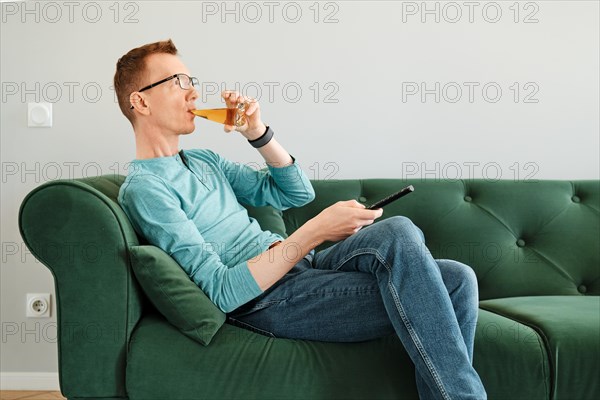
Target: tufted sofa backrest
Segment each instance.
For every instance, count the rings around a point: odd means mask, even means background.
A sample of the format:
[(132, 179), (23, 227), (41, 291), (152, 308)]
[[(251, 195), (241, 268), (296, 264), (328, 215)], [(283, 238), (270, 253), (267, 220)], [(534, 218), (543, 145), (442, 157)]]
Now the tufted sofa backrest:
[[(292, 232), (323, 209), (339, 200), (357, 199), (367, 205), (410, 184), (416, 189), (413, 193), (384, 208), (383, 219), (395, 215), (405, 215), (424, 231), (427, 247), (434, 258), (454, 259), (471, 266), (478, 276), (481, 300), (506, 297), (544, 295), (600, 295), (600, 182), (596, 180), (578, 181), (511, 181), (463, 180), (457, 181), (374, 179), (359, 180), (324, 180), (312, 182), (317, 198), (305, 207), (283, 211), (288, 234)], [(333, 243), (325, 243), (318, 250)]]

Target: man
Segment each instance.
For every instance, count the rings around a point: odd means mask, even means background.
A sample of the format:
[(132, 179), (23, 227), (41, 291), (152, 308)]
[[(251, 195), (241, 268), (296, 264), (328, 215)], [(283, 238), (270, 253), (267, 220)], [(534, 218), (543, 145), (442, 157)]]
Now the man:
[[(118, 200), (138, 233), (171, 255), (216, 305), (228, 315), (229, 322), (276, 337), (345, 342), (369, 340), (396, 332), (416, 366), (418, 390), (422, 398), (465, 399), (485, 399), (486, 394), (479, 377), (472, 366), (473, 346), (478, 305), (477, 281), (472, 268), (452, 260), (434, 260), (425, 246), (423, 232), (406, 217), (392, 217), (373, 224), (383, 210), (369, 210), (355, 200), (342, 201), (328, 207), (285, 239), (278, 235), (261, 229), (255, 220), (249, 218), (240, 202), (256, 206), (270, 205), (282, 210), (307, 204), (314, 199), (314, 192), (309, 180), (292, 157), (275, 139), (272, 132), (262, 121), (258, 101), (248, 108), (246, 125), (235, 129), (255, 147), (267, 163), (267, 171), (256, 171), (246, 166), (235, 164), (207, 149), (179, 151), (179, 136), (193, 133), (197, 81), (178, 57), (174, 44), (169, 40), (133, 49), (118, 61), (114, 84), (121, 110), (132, 124), (136, 142), (136, 158), (132, 163), (132, 169), (121, 187)], [(223, 93), (229, 106), (245, 100), (236, 93)], [(325, 241), (339, 241), (334, 245), (316, 254), (314, 248)]]

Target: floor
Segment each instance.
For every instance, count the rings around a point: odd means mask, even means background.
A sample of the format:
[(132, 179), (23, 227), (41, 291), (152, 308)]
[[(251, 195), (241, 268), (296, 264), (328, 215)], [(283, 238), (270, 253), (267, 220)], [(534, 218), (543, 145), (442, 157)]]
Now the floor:
[(0, 393), (0, 400), (19, 400), (23, 399), (32, 400), (60, 400), (67, 398), (63, 397), (59, 391), (20, 391), (2, 390)]

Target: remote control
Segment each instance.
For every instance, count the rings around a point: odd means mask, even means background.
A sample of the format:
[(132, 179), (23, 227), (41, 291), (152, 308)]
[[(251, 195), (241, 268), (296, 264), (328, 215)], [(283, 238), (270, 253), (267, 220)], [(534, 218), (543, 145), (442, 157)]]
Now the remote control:
[(395, 193), (370, 205), (370, 206), (366, 208), (372, 210), (376, 209), (381, 208), (402, 197), (414, 191), (414, 186), (410, 185)]

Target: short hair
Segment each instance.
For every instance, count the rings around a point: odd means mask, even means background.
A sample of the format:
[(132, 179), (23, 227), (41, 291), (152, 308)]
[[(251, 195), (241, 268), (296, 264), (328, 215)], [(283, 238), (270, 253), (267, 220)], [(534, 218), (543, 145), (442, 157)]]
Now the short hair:
[(117, 62), (116, 71), (114, 78), (114, 88), (120, 109), (125, 116), (133, 125), (135, 116), (130, 104), (130, 94), (138, 90), (142, 83), (142, 79), (146, 70), (145, 60), (149, 55), (163, 53), (177, 55), (177, 49), (171, 39), (150, 43), (131, 50), (120, 58)]

